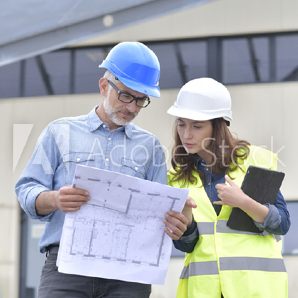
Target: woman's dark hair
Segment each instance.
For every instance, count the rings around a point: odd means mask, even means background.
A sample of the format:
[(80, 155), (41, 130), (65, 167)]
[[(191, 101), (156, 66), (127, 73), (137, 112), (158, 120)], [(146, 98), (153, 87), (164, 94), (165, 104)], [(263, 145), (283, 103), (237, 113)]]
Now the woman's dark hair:
[[(226, 175), (235, 170), (240, 167), (241, 161), (245, 160), (249, 154), (249, 147), (250, 143), (244, 140), (241, 140), (233, 137), (227, 126), (226, 121), (222, 118), (211, 119), (213, 129), (211, 142), (208, 150), (212, 152), (212, 161), (211, 170), (219, 175), (224, 170)], [(188, 154), (182, 144), (177, 129), (177, 120), (175, 126), (175, 143), (172, 152), (172, 158), (171, 162), (174, 172), (170, 182), (181, 181), (183, 186), (186, 186), (190, 183), (197, 183), (197, 178), (193, 175), (193, 171), (198, 172), (204, 186), (205, 182), (204, 174), (195, 167), (196, 154)]]

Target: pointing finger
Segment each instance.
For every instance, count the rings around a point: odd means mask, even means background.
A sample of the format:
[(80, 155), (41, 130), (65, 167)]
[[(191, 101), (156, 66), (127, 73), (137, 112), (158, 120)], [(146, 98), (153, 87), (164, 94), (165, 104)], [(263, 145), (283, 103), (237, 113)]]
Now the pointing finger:
[(236, 183), (232, 180), (231, 179), (228, 175), (225, 175), (225, 180), (227, 181), (230, 186), (234, 186), (235, 184)]
[(188, 197), (185, 204), (185, 207), (194, 208), (198, 207), (197, 206), (194, 200), (190, 197)]
[(221, 201), (214, 201), (213, 204), (219, 205), (223, 205), (223, 202)]

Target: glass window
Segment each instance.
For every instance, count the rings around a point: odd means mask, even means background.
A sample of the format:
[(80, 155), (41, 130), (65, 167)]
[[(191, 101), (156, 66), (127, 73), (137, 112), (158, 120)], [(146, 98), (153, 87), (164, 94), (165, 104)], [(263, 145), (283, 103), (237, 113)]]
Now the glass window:
[(20, 62), (17, 62), (0, 67), (0, 98), (4, 98), (17, 97), (21, 95), (19, 93), (20, 89)]
[[(293, 33), (266, 36), (215, 37), (216, 43), (209, 43), (210, 53), (214, 52), (217, 57), (208, 57), (208, 39), (179, 40), (154, 42), (146, 44), (158, 55), (161, 67), (160, 84), (160, 89), (179, 88), (191, 79), (208, 76), (208, 69), (211, 76), (215, 61), (219, 61), (216, 70), (218, 76), (224, 84), (239, 84), (275, 81), (293, 81), (298, 80), (298, 33)], [(52, 94), (93, 93), (99, 93), (98, 81), (103, 76), (105, 69), (98, 68), (99, 64), (105, 59), (112, 46), (99, 46), (95, 47), (75, 48), (71, 49), (67, 48), (25, 60), (21, 63), (14, 63), (0, 68), (0, 98), (23, 96), (39, 96)], [(24, 65), (24, 72), (21, 82), (21, 66)], [(218, 51), (213, 49), (219, 45)], [(270, 40), (276, 42), (270, 44)], [(207, 66), (210, 61), (211, 65)]]
[(287, 234), (283, 237), (283, 246), (282, 253), (286, 255), (298, 255), (298, 239), (297, 235), (298, 231), (298, 201), (287, 201), (287, 205), (290, 215), (291, 225), (290, 229)]
[(298, 80), (298, 35), (289, 35), (287, 36), (276, 36), (276, 64), (277, 68), (276, 72), (278, 81), (289, 81)]
[(105, 69), (99, 68), (99, 64), (104, 60), (110, 49), (111, 48), (91, 48), (87, 49), (80, 49), (76, 50), (75, 57), (75, 85), (74, 87), (75, 93), (99, 93), (99, 80), (103, 75), (105, 73)]
[(36, 57), (25, 60), (25, 63), (24, 82), (25, 90), (24, 94), (26, 97), (35, 96), (42, 96), (49, 95), (49, 93), (46, 88), (45, 82), (42, 77), (41, 70), (41, 69), (37, 62), (37, 58)]
[[(206, 41), (190, 41), (188, 42), (180, 42), (179, 47), (181, 52), (183, 64), (186, 75), (186, 81), (198, 78), (207, 76), (207, 45)], [(180, 87), (179, 85), (175, 87)]]
[(223, 83), (235, 84), (240, 83), (246, 83), (265, 82), (269, 80), (269, 42), (267, 37), (256, 37), (252, 38), (248, 37), (246, 38), (224, 39), (222, 43), (222, 67)]
[(47, 73), (48, 74), (49, 82), (53, 91), (54, 95), (62, 94), (66, 94), (70, 93), (70, 85), (69, 87), (70, 79), (70, 50), (63, 50), (49, 53), (42, 55), (43, 62)]
[(270, 65), (269, 54), (269, 41), (268, 37), (255, 37), (251, 39), (254, 48), (257, 61), (256, 60), (259, 76), (259, 81), (262, 82), (268, 82), (269, 80), (269, 69)]
[(157, 56), (159, 60), (161, 69), (159, 86), (161, 89), (178, 88), (183, 85), (183, 81), (178, 65), (177, 54), (175, 46), (173, 43), (161, 43), (159, 44), (154, 44), (152, 45), (148, 44), (148, 46)]

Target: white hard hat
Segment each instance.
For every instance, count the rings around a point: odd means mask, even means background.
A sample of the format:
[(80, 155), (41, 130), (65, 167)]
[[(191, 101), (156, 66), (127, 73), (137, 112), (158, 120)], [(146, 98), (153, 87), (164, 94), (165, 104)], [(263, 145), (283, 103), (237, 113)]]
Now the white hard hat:
[(225, 120), (230, 122), (232, 120), (231, 101), (230, 93), (224, 85), (211, 78), (200, 78), (189, 81), (182, 87), (173, 106), (167, 111), (168, 114), (179, 117), (184, 118), (201, 121), (209, 120), (217, 118), (224, 118)]

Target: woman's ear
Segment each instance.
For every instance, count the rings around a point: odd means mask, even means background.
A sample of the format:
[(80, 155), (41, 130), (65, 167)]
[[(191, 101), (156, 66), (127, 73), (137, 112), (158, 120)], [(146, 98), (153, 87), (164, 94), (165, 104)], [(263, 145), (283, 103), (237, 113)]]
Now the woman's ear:
[(105, 78), (101, 78), (99, 81), (99, 86), (100, 92), (102, 95), (102, 96), (106, 97), (106, 96), (108, 93), (109, 84), (107, 79)]

